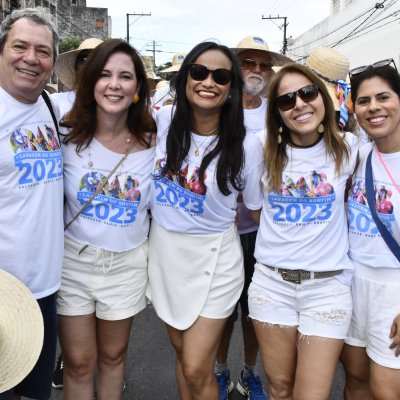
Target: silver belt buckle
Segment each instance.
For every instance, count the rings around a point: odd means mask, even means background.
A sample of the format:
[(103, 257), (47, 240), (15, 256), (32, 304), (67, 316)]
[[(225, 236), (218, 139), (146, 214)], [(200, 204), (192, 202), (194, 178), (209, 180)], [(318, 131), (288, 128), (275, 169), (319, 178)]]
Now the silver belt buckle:
[(281, 275), (283, 279), (283, 280), (298, 284), (301, 284), (301, 270), (289, 270), (285, 269), (281, 271)]

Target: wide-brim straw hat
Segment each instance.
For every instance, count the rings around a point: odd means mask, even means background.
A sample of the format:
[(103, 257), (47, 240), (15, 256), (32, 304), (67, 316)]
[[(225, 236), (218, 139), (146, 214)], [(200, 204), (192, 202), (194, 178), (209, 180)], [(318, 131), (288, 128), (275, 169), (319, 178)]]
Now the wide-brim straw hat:
[(246, 50), (250, 50), (259, 52), (263, 54), (267, 54), (270, 56), (272, 64), (277, 66), (281, 66), (285, 65), (289, 63), (293, 63), (293, 60), (286, 56), (275, 52), (270, 51), (268, 46), (266, 42), (260, 37), (256, 36), (247, 36), (238, 43), (236, 47), (230, 49), (238, 55)]
[(42, 315), (38, 303), (29, 290), (24, 284), (15, 277), (4, 270), (0, 270), (0, 393), (4, 392), (12, 388), (22, 381), (30, 372), (35, 365), (39, 357), (43, 345), (44, 331)]
[(101, 39), (95, 38), (90, 38), (85, 40), (81, 43), (77, 49), (62, 53), (58, 56), (54, 67), (54, 71), (60, 81), (66, 86), (71, 89), (73, 88), (75, 82), (76, 76), (76, 70), (75, 66), (77, 57), (79, 53), (83, 50), (89, 50), (93, 49), (103, 42)]
[(349, 60), (345, 55), (333, 48), (325, 47), (317, 47), (311, 52), (306, 61), (306, 65), (318, 75), (323, 81), (332, 99), (336, 111), (340, 111), (340, 102), (336, 94), (336, 85), (335, 81), (341, 80), (346, 81), (349, 70)]
[(185, 53), (177, 53), (173, 56), (172, 61), (172, 66), (165, 69), (158, 71), (161, 73), (171, 73), (179, 71), (180, 68), (183, 62), (186, 55)]

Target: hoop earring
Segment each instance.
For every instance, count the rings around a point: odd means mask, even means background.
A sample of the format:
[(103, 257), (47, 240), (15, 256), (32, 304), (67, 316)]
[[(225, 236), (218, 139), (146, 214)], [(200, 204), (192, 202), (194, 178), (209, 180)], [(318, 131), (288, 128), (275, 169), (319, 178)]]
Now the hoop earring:
[(319, 134), (323, 134), (324, 132), (324, 126), (322, 123), (318, 126), (317, 131)]
[(135, 95), (134, 95), (132, 100), (133, 104), (137, 104), (139, 102), (140, 98), (138, 94), (136, 92)]

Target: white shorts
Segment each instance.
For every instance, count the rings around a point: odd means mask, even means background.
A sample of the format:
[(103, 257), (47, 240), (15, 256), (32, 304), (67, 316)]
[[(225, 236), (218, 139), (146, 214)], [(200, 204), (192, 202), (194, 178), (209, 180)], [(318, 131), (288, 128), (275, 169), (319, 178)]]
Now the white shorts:
[(148, 282), (147, 268), (148, 264), (148, 241), (134, 249), (123, 252), (113, 252), (91, 246), (86, 246), (65, 236), (64, 263), (63, 261), (61, 287), (58, 293), (57, 304), (57, 314), (71, 316), (86, 315), (95, 313), (98, 318), (105, 320), (120, 320), (131, 317), (146, 307), (145, 293)]
[(344, 284), (334, 277), (319, 279), (302, 280), (301, 284), (297, 284), (283, 280), (281, 275), (261, 264), (256, 263), (252, 282), (248, 291), (249, 315), (253, 320), (283, 326), (297, 327), (299, 332), (304, 335), (336, 339), (342, 339), (346, 337), (352, 314), (352, 302), (350, 286)]
[(400, 369), (400, 357), (395, 357), (395, 349), (390, 349), (389, 347), (392, 341), (389, 337), (391, 325), (394, 319), (400, 312), (400, 269), (386, 268), (375, 268), (366, 266), (355, 262), (355, 271), (352, 288), (354, 308), (351, 322), (347, 338), (345, 342), (350, 345), (360, 347), (365, 347), (369, 358), (379, 365), (389, 368)]

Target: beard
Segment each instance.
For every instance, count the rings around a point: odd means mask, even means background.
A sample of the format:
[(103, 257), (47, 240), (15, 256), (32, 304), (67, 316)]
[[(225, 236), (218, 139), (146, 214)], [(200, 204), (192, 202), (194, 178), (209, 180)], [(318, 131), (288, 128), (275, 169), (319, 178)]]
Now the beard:
[[(260, 74), (255, 74), (251, 73), (245, 78), (244, 91), (246, 93), (248, 93), (254, 96), (259, 95), (265, 88), (268, 82), (267, 80), (263, 78)], [(255, 79), (250, 79), (252, 78), (257, 78)]]

